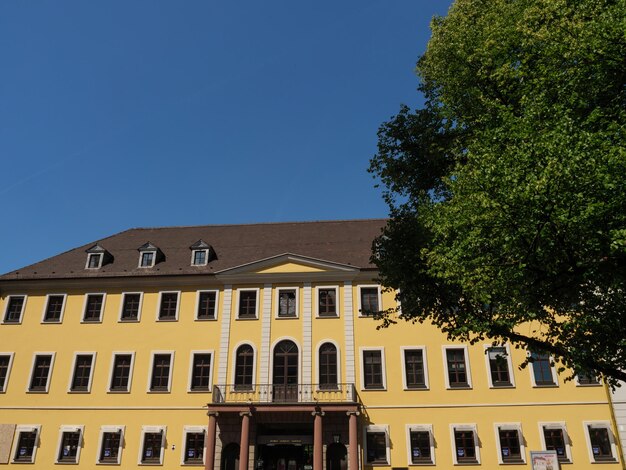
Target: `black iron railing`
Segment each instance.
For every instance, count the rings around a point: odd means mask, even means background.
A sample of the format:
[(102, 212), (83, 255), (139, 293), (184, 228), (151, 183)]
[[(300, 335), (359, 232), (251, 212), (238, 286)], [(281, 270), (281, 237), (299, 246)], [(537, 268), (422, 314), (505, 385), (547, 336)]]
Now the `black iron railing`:
[(213, 403), (329, 403), (333, 402), (353, 403), (357, 401), (356, 389), (353, 383), (347, 384), (331, 384), (330, 385), (310, 384), (272, 385), (268, 384), (238, 385), (229, 384), (213, 385)]

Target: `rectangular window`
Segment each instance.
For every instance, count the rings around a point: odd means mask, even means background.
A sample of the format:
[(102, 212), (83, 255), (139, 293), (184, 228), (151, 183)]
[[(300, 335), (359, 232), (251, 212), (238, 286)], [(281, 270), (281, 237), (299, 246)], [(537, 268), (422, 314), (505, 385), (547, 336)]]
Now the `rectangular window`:
[(380, 310), (379, 305), (379, 291), (378, 287), (360, 287), (360, 314), (363, 316), (372, 316)]
[(490, 385), (495, 388), (502, 387), (510, 387), (512, 386), (509, 357), (506, 347), (489, 347), (487, 350), (487, 358), (489, 367), (490, 379)]
[(386, 431), (373, 428), (368, 428), (366, 432), (366, 460), (367, 464), (380, 465), (388, 465), (387, 440), (387, 435)]
[(193, 258), (192, 264), (195, 266), (203, 266), (207, 264), (207, 254), (208, 250), (195, 250), (194, 249), (192, 258)]
[(427, 388), (425, 368), (424, 352), (423, 349), (404, 349), (405, 389), (422, 389)]
[(22, 316), (26, 301), (26, 296), (9, 296), (7, 301), (3, 323), (21, 323)]
[(257, 295), (258, 291), (256, 290), (239, 290), (239, 299), (238, 318), (243, 319), (253, 319), (257, 318)]
[(608, 422), (603, 422), (599, 423), (584, 423), (587, 431), (588, 443), (590, 451), (590, 456), (591, 462), (613, 462), (617, 460), (616, 456), (617, 452), (613, 435)]
[(216, 317), (217, 291), (198, 291), (198, 305), (196, 319), (199, 320), (214, 320)]
[(209, 391), (211, 382), (211, 373), (212, 353), (193, 353), (192, 358), (191, 380), (190, 389), (192, 391)]
[(499, 459), (500, 463), (525, 463), (525, 453), (522, 436), (518, 425), (496, 425), (499, 448)]
[(97, 269), (101, 267), (102, 257), (104, 255), (97, 253), (88, 254), (87, 268), (90, 269)]
[(293, 318), (297, 317), (297, 288), (286, 288), (277, 290), (278, 300), (277, 304), (278, 308), (277, 316), (280, 318)]
[(59, 449), (57, 459), (57, 463), (75, 464), (78, 463), (78, 459), (80, 451), (81, 441), (81, 428), (62, 428)]
[(83, 317), (83, 322), (101, 322), (102, 309), (104, 304), (104, 294), (87, 294), (85, 302), (85, 305)]
[(0, 354), (0, 393), (5, 392), (7, 388), (9, 375), (12, 363), (13, 354)]
[(158, 320), (163, 321), (168, 321), (177, 320), (178, 312), (178, 304), (179, 292), (161, 292), (160, 297), (160, 304), (159, 309)]
[(556, 451), (559, 462), (565, 463), (570, 462), (570, 456), (569, 443), (566, 434), (564, 425), (560, 424), (549, 424), (541, 425), (543, 441), (546, 450), (552, 450)]
[(105, 464), (119, 464), (121, 455), (121, 451), (123, 439), (123, 428), (107, 427), (102, 429), (100, 440), (100, 447), (98, 459), (98, 463)]
[(143, 441), (141, 453), (140, 463), (145, 464), (162, 464), (162, 453), (164, 437), (164, 429), (158, 429), (149, 428), (148, 430), (144, 429), (143, 434)]
[(94, 353), (88, 354), (76, 354), (74, 362), (74, 368), (70, 387), (70, 391), (75, 392), (85, 392), (89, 391), (91, 383), (91, 374), (93, 365)]
[(204, 451), (205, 433), (202, 431), (194, 431), (188, 430), (185, 434), (185, 445), (183, 457), (183, 463), (189, 465), (199, 465), (204, 463)]
[(152, 369), (149, 392), (158, 392), (169, 391), (171, 371), (172, 353), (159, 353), (153, 355), (152, 362)]
[(552, 361), (549, 354), (537, 352), (531, 352), (530, 358), (532, 366), (533, 381), (535, 386), (555, 386), (556, 384), (555, 378), (553, 372)]
[(597, 375), (591, 372), (581, 372), (576, 375), (576, 379), (577, 385), (582, 386), (591, 386), (600, 385), (600, 381)]
[(121, 311), (120, 316), (120, 321), (138, 321), (140, 312), (142, 297), (142, 293), (124, 293), (123, 295)]
[(13, 463), (35, 463), (35, 456), (37, 449), (37, 443), (39, 432), (39, 427), (22, 427), (18, 426), (15, 435), (16, 436), (14, 446)]
[(466, 351), (465, 348), (451, 348), (445, 348), (445, 354), (447, 371), (448, 387), (451, 388), (469, 388), (470, 386), (468, 368), (465, 355)]
[(365, 350), (362, 352), (363, 362), (363, 385), (365, 389), (384, 389), (383, 359), (382, 354), (382, 350)]
[(464, 426), (462, 427), (456, 427), (453, 425), (454, 457), (455, 464), (475, 464), (479, 463), (478, 449), (475, 429)]
[(417, 427), (409, 427), (409, 451), (410, 455), (409, 462), (415, 465), (426, 464), (434, 464), (434, 447), (430, 427), (422, 426)]
[(64, 293), (59, 295), (48, 295), (45, 309), (44, 314), (43, 322), (56, 323), (61, 322), (65, 301), (65, 297)]
[(150, 267), (154, 266), (155, 256), (155, 252), (150, 251), (152, 252), (142, 252), (140, 255), (140, 262), (139, 267)]
[(125, 392), (129, 391), (129, 388), (132, 370), (133, 358), (133, 354), (114, 354), (113, 361), (110, 384), (109, 390), (113, 392)]
[(29, 388), (29, 392), (48, 392), (49, 381), (54, 355), (52, 354), (37, 354), (34, 359)]
[(338, 317), (337, 300), (337, 288), (333, 287), (328, 288), (326, 287), (320, 287), (317, 289), (318, 293), (318, 316), (323, 317)]

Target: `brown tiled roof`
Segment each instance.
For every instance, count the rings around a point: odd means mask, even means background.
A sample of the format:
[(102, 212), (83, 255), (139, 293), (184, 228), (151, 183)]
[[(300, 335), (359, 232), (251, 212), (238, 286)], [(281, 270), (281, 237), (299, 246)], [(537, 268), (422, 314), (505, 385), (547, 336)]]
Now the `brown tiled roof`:
[[(184, 227), (142, 228), (131, 229), (103, 239), (97, 240), (37, 263), (0, 276), (0, 280), (137, 276), (153, 276), (213, 273), (256, 261), (287, 253), (304, 256), (367, 269), (373, 268), (370, 262), (372, 240), (380, 234), (386, 219), (363, 220), (275, 223), (240, 225), (215, 225)], [(163, 252), (165, 259), (152, 268), (138, 268), (139, 253), (138, 248), (149, 241)], [(212, 247), (217, 257), (206, 266), (191, 266), (191, 246), (201, 239)], [(87, 257), (86, 250), (97, 243), (113, 256), (113, 261), (97, 270), (85, 269)]]

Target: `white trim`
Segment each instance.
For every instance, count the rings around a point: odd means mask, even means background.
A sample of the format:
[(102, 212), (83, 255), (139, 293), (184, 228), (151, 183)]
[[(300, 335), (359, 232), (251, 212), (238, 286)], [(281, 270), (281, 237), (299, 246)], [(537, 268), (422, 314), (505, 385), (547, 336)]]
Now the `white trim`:
[[(23, 294), (13, 294), (5, 297), (5, 306), (3, 315), (0, 324), (13, 325), (18, 325), (22, 323), (23, 318), (28, 296), (29, 295)], [(17, 322), (6, 322), (5, 320), (8, 313), (8, 309), (10, 304), (10, 302), (13, 297), (22, 297), (23, 299), (22, 307), (20, 313), (19, 318)]]
[[(118, 318), (118, 322), (127, 323), (140, 322), (141, 318), (143, 302), (143, 298), (144, 294), (143, 292), (139, 292), (133, 291), (135, 292), (122, 292), (121, 295), (119, 313)], [(137, 319), (123, 319), (122, 316), (123, 313), (125, 300), (127, 295), (139, 295), (139, 302), (137, 315)]]
[[(86, 259), (85, 269), (94, 270), (100, 269), (102, 267), (104, 258), (104, 254), (105, 253), (102, 252), (98, 253), (87, 253), (87, 261)], [(97, 256), (99, 257), (99, 261), (97, 266), (95, 267), (91, 267), (89, 266), (90, 262), (90, 260), (92, 256)]]
[[(469, 353), (467, 345), (461, 344), (448, 344), (446, 345), (442, 345), (442, 354), (444, 370), (444, 377), (446, 389), (451, 390), (467, 390), (473, 388), (472, 381), (470, 364), (469, 357)], [(467, 386), (451, 387), (449, 379), (448, 363), (447, 358), (447, 351), (454, 349), (462, 349), (464, 352), (464, 359), (466, 371)]]
[[(583, 421), (583, 427), (590, 463), (614, 463), (618, 462), (617, 454), (618, 454), (615, 437), (612, 430), (612, 427), (609, 421)], [(589, 433), (589, 427), (606, 429), (611, 448), (611, 452), (613, 460), (595, 460)]]
[[(324, 344), (329, 343), (333, 345), (336, 349), (337, 383), (338, 385), (342, 383), (341, 376), (341, 367), (342, 363), (341, 358), (341, 352), (340, 348), (338, 344), (335, 340), (331, 339), (323, 339), (318, 342), (315, 349), (315, 373), (314, 380), (317, 385), (316, 390), (320, 390), (319, 386), (320, 384), (319, 368), (320, 364), (320, 349)], [(322, 391), (325, 389), (321, 389)]]
[[(196, 291), (196, 297), (194, 311), (194, 321), (218, 321), (219, 293), (219, 289), (203, 289)], [(201, 293), (215, 293), (215, 310), (213, 318), (198, 318), (198, 314), (200, 301), (200, 297)]]
[[(31, 364), (31, 368), (26, 389), (26, 393), (48, 393), (51, 381), (52, 374), (55, 361), (56, 352), (40, 351), (34, 351), (33, 354), (33, 358)], [(50, 366), (48, 372), (46, 383), (45, 390), (30, 390), (31, 386), (35, 369), (36, 359), (40, 356), (51, 356)]]
[(565, 446), (565, 456), (568, 463), (572, 463), (572, 457), (571, 450), (570, 441), (565, 422), (561, 421), (559, 422), (538, 422), (539, 431), (541, 442), (541, 446), (543, 450), (547, 450), (545, 440), (544, 429), (561, 429)]
[[(559, 386), (558, 377), (555, 366), (555, 361), (552, 355), (548, 353), (548, 359), (550, 364), (550, 368), (553, 381), (553, 384), (545, 385), (537, 385), (536, 383), (534, 369), (534, 362), (530, 364), (529, 368), (532, 387), (537, 388), (555, 388)], [(532, 352), (528, 351), (528, 355), (531, 356)]]
[[(84, 294), (84, 299), (83, 303), (82, 314), (80, 323), (93, 324), (102, 323), (103, 319), (103, 314), (105, 306), (107, 294), (104, 292), (92, 292)], [(85, 320), (85, 316), (88, 303), (89, 296), (96, 296), (101, 294), (102, 298), (102, 302), (100, 311), (99, 316), (97, 320), (88, 320), (90, 321)]]
[[(434, 436), (432, 424), (406, 424), (406, 438), (407, 460), (407, 466), (433, 466), (436, 464), (435, 455)], [(410, 437), (411, 431), (420, 431), (429, 433), (430, 446), (430, 450), (431, 462), (413, 463), (412, 456), (411, 439)]]
[(235, 385), (236, 375), (237, 354), (237, 350), (242, 346), (246, 345), (250, 346), (253, 350), (252, 380), (251, 388), (256, 384), (257, 351), (256, 346), (251, 341), (245, 340), (239, 342), (235, 344), (232, 350), (233, 352), (233, 356), (231, 360), (231, 379), (230, 384)]
[(336, 273), (351, 273), (358, 272), (358, 269), (353, 266), (315, 258), (289, 253), (282, 254), (270, 257), (239, 265), (234, 267), (216, 271), (215, 274), (234, 276), (238, 274), (255, 273), (261, 270), (285, 263), (290, 262), (320, 269), (324, 271), (334, 271)]
[[(194, 393), (212, 393), (213, 379), (212, 381), (214, 370), (214, 359), (215, 355), (214, 350), (190, 350), (190, 356), (189, 371), (187, 387), (187, 392)], [(193, 375), (194, 363), (194, 359), (196, 354), (210, 354), (209, 375), (209, 382), (207, 390), (193, 390), (192, 387)]]
[[(178, 321), (181, 301), (181, 291), (167, 290), (169, 291), (159, 291), (159, 299), (157, 307), (156, 316), (156, 322), (167, 322)], [(174, 319), (168, 318), (164, 319), (160, 318), (161, 309), (162, 305), (162, 300), (163, 294), (176, 294), (177, 296), (176, 305), (176, 309)]]
[[(526, 454), (525, 441), (522, 430), (521, 423), (517, 422), (505, 422), (503, 423), (494, 423), (494, 428), (498, 462), (503, 465), (520, 465), (521, 463), (526, 464)], [(521, 462), (504, 462), (502, 456), (502, 450), (499, 432), (501, 430), (513, 430), (517, 431), (520, 450)]]
[[(258, 320), (259, 318), (260, 289), (261, 288), (236, 288), (237, 296), (236, 309), (235, 311), (236, 315), (235, 320)], [(240, 299), (242, 291), (255, 291), (256, 295), (255, 308), (255, 313), (254, 317), (248, 317), (240, 318)]]
[[(295, 286), (291, 287), (286, 286), (282, 287), (276, 287), (274, 297), (275, 297), (274, 301), (275, 305), (274, 312), (274, 318), (279, 320), (292, 319), (296, 319), (300, 317), (300, 310), (299, 287)], [(279, 304), (280, 294), (281, 291), (290, 291), (295, 290), (295, 316), (279, 316), (279, 312), (280, 306)]]
[[(55, 459), (55, 464), (64, 465), (78, 465), (80, 461), (80, 456), (83, 445), (84, 429), (84, 425), (61, 425), (59, 429), (59, 435), (57, 443)], [(60, 455), (63, 436), (65, 432), (79, 432), (79, 438), (75, 461), (73, 462), (64, 462), (59, 460)]]
[[(338, 285), (320, 285), (315, 287), (315, 296), (313, 302), (315, 306), (314, 308), (315, 314), (315, 318), (320, 318), (324, 319), (331, 318), (340, 318), (341, 314), (340, 290)], [(320, 315), (319, 310), (319, 292), (322, 288), (324, 290), (328, 290), (335, 289), (335, 308), (336, 310), (335, 315)]]
[[(381, 346), (381, 347), (359, 347), (360, 375), (360, 389), (363, 391), (384, 391), (387, 389), (386, 380), (386, 367), (385, 352), (385, 348)], [(363, 353), (367, 351), (379, 351), (381, 354), (381, 364), (382, 386), (381, 388), (366, 388), (365, 385), (364, 362)]]
[[(451, 423), (450, 426), (450, 438), (452, 453), (453, 461), (454, 465), (480, 465), (481, 461), (479, 441), (477, 430), (477, 427), (475, 423)], [(474, 446), (475, 450), (476, 463), (464, 462), (458, 463), (457, 452), (455, 436), (455, 431), (473, 431)]]
[[(512, 365), (511, 354), (510, 348), (508, 343), (503, 345), (499, 345), (495, 346), (491, 344), (485, 344), (483, 345), (489, 388), (501, 389), (502, 388), (515, 388), (515, 380), (514, 373)], [(507, 362), (507, 366), (509, 374), (509, 380), (512, 385), (501, 386), (497, 386), (493, 384), (492, 376), (491, 371), (491, 366), (489, 356), (489, 350), (493, 348), (501, 348), (505, 349), (506, 354), (505, 359)]]
[[(63, 321), (64, 315), (67, 299), (67, 294), (63, 293), (53, 293), (46, 295), (46, 300), (44, 303), (44, 308), (42, 314), (40, 323), (45, 324), (61, 324)], [(51, 320), (46, 321), (45, 319), (47, 311), (49, 304), (49, 300), (51, 296), (57, 297), (58, 296), (62, 296), (63, 298), (60, 315), (58, 320), (50, 321)]]
[(270, 349), (269, 385), (273, 385), (273, 379), (274, 381), (273, 372), (274, 370), (273, 365), (275, 349), (278, 344), (283, 341), (288, 340), (294, 343), (298, 351), (298, 362), (297, 360), (298, 368), (298, 384), (301, 384), (302, 366), (301, 362), (302, 360), (302, 348), (298, 341), (294, 337), (288, 336), (283, 336), (278, 338), (271, 344)]
[[(70, 371), (70, 375), (67, 390), (68, 393), (90, 393), (93, 379), (97, 352), (93, 351), (76, 351), (73, 356), (72, 365)], [(87, 389), (86, 391), (80, 390), (76, 391), (72, 390), (72, 386), (73, 380), (76, 370), (76, 360), (79, 355), (84, 356), (91, 356), (92, 360), (91, 364), (89, 377)]]
[[(364, 427), (363, 432), (363, 438), (364, 466), (391, 466), (390, 451), (390, 446), (389, 425), (368, 425)], [(374, 463), (368, 462), (367, 457), (367, 433), (380, 433), (383, 432), (385, 436), (386, 454), (386, 462)]]
[[(122, 452), (124, 448), (124, 443), (125, 425), (104, 425), (100, 427), (99, 439), (96, 456), (96, 465), (119, 465), (121, 460)], [(116, 462), (101, 462), (100, 457), (102, 453), (103, 437), (103, 433), (120, 433), (120, 438)]]
[[(111, 356), (110, 371), (107, 386), (107, 393), (129, 393), (131, 389), (133, 375), (135, 355), (135, 351), (113, 351)], [(120, 355), (130, 355), (131, 359), (128, 382), (126, 390), (111, 390), (112, 381), (113, 377), (115, 362), (115, 358)]]
[[(208, 264), (209, 256), (209, 249), (207, 248), (205, 249), (192, 249), (190, 265), (193, 266), (205, 266)], [(200, 263), (198, 264), (194, 263), (195, 257), (195, 253), (197, 252), (204, 252), (205, 254), (205, 261), (204, 263)]]
[[(152, 350), (150, 356), (150, 363), (148, 373), (148, 380), (146, 390), (146, 392), (150, 394), (169, 393), (171, 392), (175, 352), (174, 350)], [(167, 390), (151, 390), (151, 386), (152, 380), (154, 373), (154, 359), (156, 355), (169, 355), (170, 358), (169, 363), (169, 372), (167, 386)]]
[(14, 357), (15, 353), (13, 352), (0, 352), (0, 357), (4, 357), (8, 356), (9, 358), (6, 375), (4, 382), (0, 388), (0, 393), (6, 393), (8, 386), (11, 371)]
[[(156, 263), (157, 251), (158, 250), (145, 250), (139, 252), (138, 268), (150, 268), (154, 267)], [(142, 266), (142, 261), (143, 255), (148, 253), (152, 253), (152, 261), (150, 265), (148, 265)]]
[(378, 309), (382, 311), (382, 301), (381, 290), (380, 285), (376, 284), (365, 284), (363, 285), (359, 285), (358, 288), (357, 305), (358, 317), (363, 318), (373, 318), (373, 315), (364, 315), (362, 312), (362, 288), (376, 288), (378, 297)]
[[(150, 465), (163, 465), (167, 429), (167, 425), (144, 425), (142, 427), (140, 443), (138, 456), (137, 465), (143, 466)], [(145, 435), (148, 433), (161, 433), (161, 448), (160, 453), (159, 460), (158, 464), (153, 462), (143, 463), (143, 449), (145, 441)]]
[[(11, 456), (11, 463), (18, 464), (29, 464), (35, 463), (37, 450), (38, 450), (41, 432), (41, 424), (23, 424), (16, 427), (13, 439), (13, 444), (11, 448), (12, 451)], [(19, 437), (22, 432), (36, 432), (36, 436), (33, 447), (32, 453), (32, 457), (30, 462), (26, 461), (20, 461), (16, 460), (16, 456), (18, 449)]]
[[(205, 465), (206, 461), (206, 438), (208, 431), (208, 426), (198, 425), (199, 426), (185, 425), (182, 432), (180, 465), (185, 467), (190, 466), (198, 466)], [(202, 464), (198, 463), (185, 463), (185, 459), (187, 450), (186, 446), (187, 442), (186, 439), (188, 433), (203, 433), (205, 437), (203, 449), (202, 460)]]
[[(417, 346), (401, 346), (400, 349), (401, 355), (402, 373), (402, 377), (403, 389), (409, 391), (416, 391), (429, 390), (429, 377), (428, 372), (427, 349), (425, 345), (421, 345)], [(406, 377), (406, 364), (405, 351), (410, 351), (413, 350), (420, 350), (422, 353), (423, 370), (425, 386), (423, 387), (415, 387), (409, 388), (407, 384)]]

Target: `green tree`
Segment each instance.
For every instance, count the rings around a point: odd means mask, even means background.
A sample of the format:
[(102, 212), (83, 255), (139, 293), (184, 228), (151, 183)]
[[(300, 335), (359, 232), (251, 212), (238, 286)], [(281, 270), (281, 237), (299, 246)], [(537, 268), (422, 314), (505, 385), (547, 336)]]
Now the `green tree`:
[[(434, 322), (451, 338), (476, 342), (487, 338), (549, 353), (577, 372), (602, 373), (611, 380), (626, 380), (626, 256), (626, 0), (456, 0), (446, 16), (432, 20), (432, 37), (416, 68), (425, 102), (417, 111), (404, 107), (379, 129), (378, 152), (371, 161), (369, 171), (382, 183), (391, 216), (382, 236), (375, 241), (373, 261), (379, 266), (382, 283), (398, 291), (402, 320)], [(384, 326), (396, 321), (389, 311), (380, 313)]]

